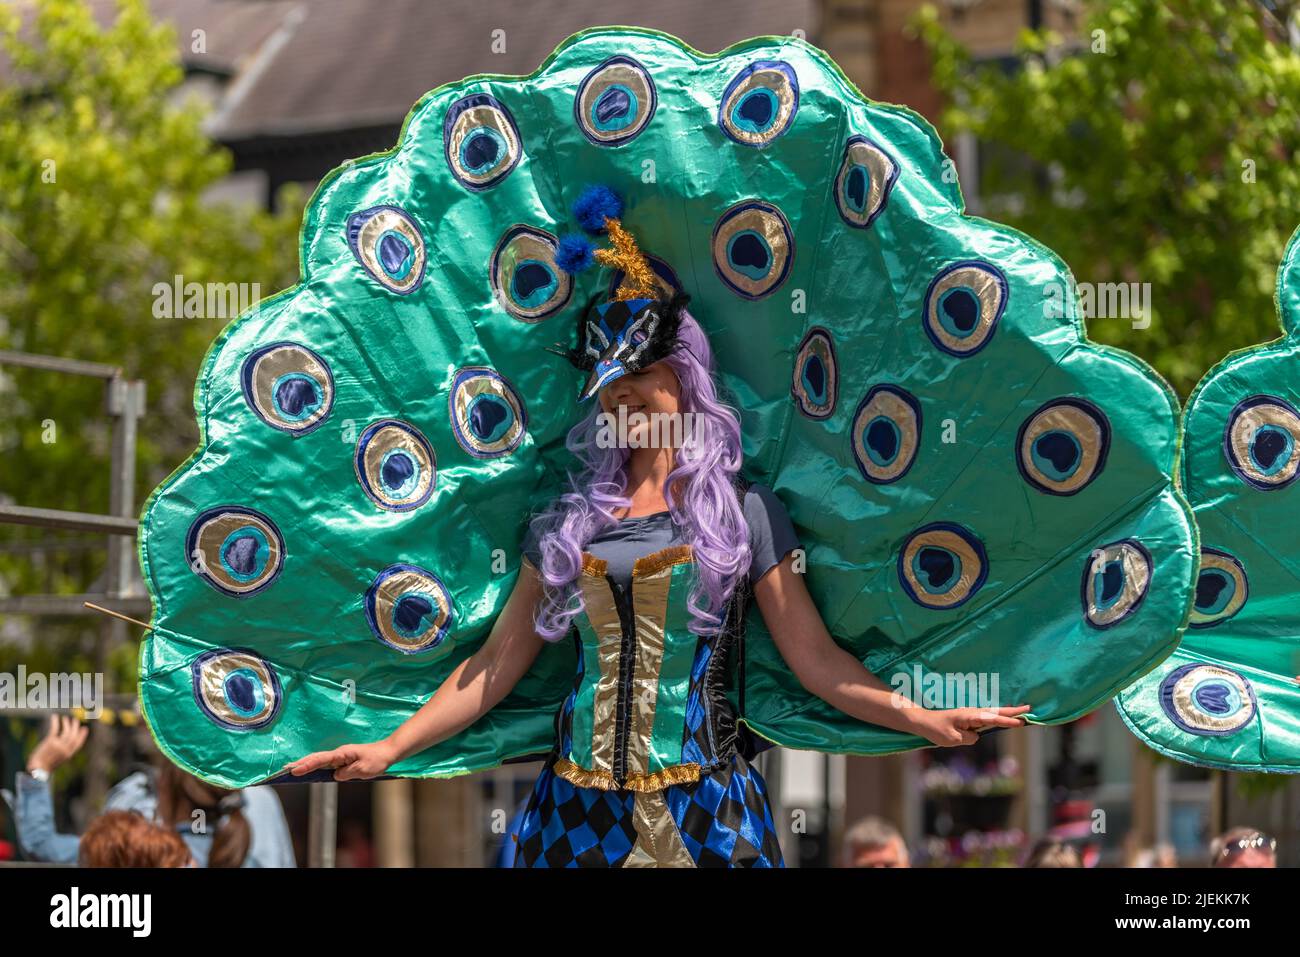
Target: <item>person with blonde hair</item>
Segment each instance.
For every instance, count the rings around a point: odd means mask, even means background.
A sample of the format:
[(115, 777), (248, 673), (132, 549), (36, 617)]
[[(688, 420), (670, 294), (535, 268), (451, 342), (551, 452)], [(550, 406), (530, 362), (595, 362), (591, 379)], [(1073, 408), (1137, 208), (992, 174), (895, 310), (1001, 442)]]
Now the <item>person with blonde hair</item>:
[(910, 854), (902, 835), (895, 826), (880, 817), (870, 816), (856, 822), (845, 835), (844, 841), (846, 866), (864, 868), (910, 868)]

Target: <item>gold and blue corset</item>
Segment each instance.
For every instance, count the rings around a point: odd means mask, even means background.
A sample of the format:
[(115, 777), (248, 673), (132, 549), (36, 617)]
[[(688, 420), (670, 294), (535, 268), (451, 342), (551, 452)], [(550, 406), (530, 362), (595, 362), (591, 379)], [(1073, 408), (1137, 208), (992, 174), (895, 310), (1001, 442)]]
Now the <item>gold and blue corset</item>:
[[(606, 562), (585, 552), (578, 582), (585, 608), (574, 620), (579, 657), (573, 688), (556, 717), (558, 755), (554, 772), (577, 787), (648, 792), (699, 780), (701, 776), (728, 763), (737, 750), (736, 720), (726, 696), (726, 659), (735, 630), (727, 627), (717, 635), (701, 636), (691, 632), (687, 596), (692, 584), (693, 556), (690, 545), (679, 545), (638, 558), (626, 591), (606, 571)], [(734, 607), (726, 618), (734, 622)]]

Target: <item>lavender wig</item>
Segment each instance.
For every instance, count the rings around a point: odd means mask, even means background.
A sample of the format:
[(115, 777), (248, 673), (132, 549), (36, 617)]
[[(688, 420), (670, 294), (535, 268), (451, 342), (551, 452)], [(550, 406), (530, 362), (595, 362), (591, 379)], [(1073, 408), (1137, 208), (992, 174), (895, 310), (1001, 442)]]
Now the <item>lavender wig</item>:
[[(694, 414), (693, 428), (687, 430), (664, 489), (674, 522), (683, 528), (685, 541), (693, 547), (695, 578), (688, 600), (694, 634), (711, 634), (720, 628), (722, 609), (750, 565), (748, 530), (733, 483), (742, 463), (740, 427), (736, 411), (719, 400), (713, 374), (712, 352), (702, 328), (685, 310), (677, 336), (680, 346), (663, 361), (675, 372), (681, 387), (681, 412)], [(631, 505), (626, 493), (628, 449), (617, 445), (602, 448), (595, 438), (600, 430), (600, 405), (594, 402), (592, 412), (569, 431), (566, 444), (582, 466), (576, 475), (570, 473), (570, 489), (531, 522), (539, 546), (544, 594), (534, 622), (539, 636), (551, 641), (564, 637), (583, 605), (575, 583), (582, 566), (582, 552), (591, 540), (617, 523), (611, 511)], [(679, 502), (670, 491), (677, 485), (683, 490)]]

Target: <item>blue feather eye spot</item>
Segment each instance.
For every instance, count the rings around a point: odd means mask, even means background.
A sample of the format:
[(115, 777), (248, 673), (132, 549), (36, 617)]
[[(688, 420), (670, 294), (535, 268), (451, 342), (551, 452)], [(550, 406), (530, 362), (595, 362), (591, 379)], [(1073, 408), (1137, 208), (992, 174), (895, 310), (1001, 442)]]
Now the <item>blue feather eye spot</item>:
[(1101, 546), (1093, 550), (1084, 568), (1081, 590), (1081, 598), (1085, 619), (1092, 626), (1101, 629), (1109, 628), (1138, 611), (1149, 590), (1153, 564), (1148, 550), (1136, 540), (1126, 539)]
[(941, 522), (927, 525), (910, 534), (899, 551), (897, 566), (899, 580), (908, 596), (918, 604), (931, 609), (944, 610), (958, 607), (970, 599), (983, 585), (987, 577), (987, 556), (982, 542), (969, 530), (959, 525)]
[(890, 193), (899, 175), (899, 166), (883, 148), (865, 136), (855, 134), (847, 141), (844, 157), (835, 181), (834, 196), (841, 216), (847, 224), (855, 228), (866, 228), (883, 212)]
[(980, 261), (962, 261), (946, 267), (931, 282), (925, 295), (923, 321), (928, 337), (942, 351), (958, 357), (967, 357), (979, 351), (989, 343), (1006, 308), (1008, 291), (1006, 279), (1000, 270), (988, 263)]
[(433, 449), (425, 437), (410, 424), (394, 419), (384, 419), (369, 425), (359, 437), (354, 457), (355, 472), (362, 489), (374, 504), (387, 511), (409, 511), (426, 503), (432, 496), (436, 482), (436, 462)]
[(425, 248), (421, 232), (412, 219), (398, 207), (385, 205), (373, 207), (350, 216), (346, 226), (347, 241), (354, 255), (372, 277), (390, 291), (404, 295), (414, 291), (421, 285), (425, 268)]
[(747, 65), (729, 83), (724, 92), (719, 106), (718, 123), (724, 134), (736, 142), (758, 148), (765, 147), (790, 128), (798, 111), (800, 90), (798, 79), (793, 67), (785, 61), (760, 60)]
[(405, 654), (415, 654), (435, 649), (447, 638), (455, 618), (452, 600), (445, 586), (433, 573), (414, 565), (396, 563), (380, 573), (367, 591), (365, 598), (365, 612), (371, 632), (380, 642)]
[(1213, 627), (1231, 618), (1241, 610), (1249, 596), (1249, 584), (1244, 567), (1240, 561), (1229, 553), (1216, 548), (1202, 547), (1200, 569), (1196, 585), (1194, 603), (1188, 626), (1198, 629)]
[(646, 69), (633, 58), (619, 55), (606, 60), (590, 72), (579, 86), (575, 99), (574, 112), (578, 126), (590, 141), (600, 146), (619, 146), (632, 140), (646, 128), (657, 107), (657, 93), (655, 85)]
[(449, 400), (449, 413), (456, 440), (466, 452), (477, 458), (488, 459), (508, 455), (520, 445), (526, 435), (527, 417), (525, 408), (515, 389), (498, 373), (486, 367), (467, 367), (458, 371), (453, 379)]
[(750, 300), (761, 299), (776, 290), (788, 277), (794, 257), (794, 238), (789, 222), (776, 206), (755, 199), (736, 203), (722, 214), (713, 230), (712, 245), (715, 270), (724, 283), (736, 294)]
[(1224, 454), (1232, 470), (1241, 480), (1254, 488), (1264, 491), (1276, 490), (1289, 485), (1300, 475), (1300, 414), (1287, 400), (1271, 395), (1255, 395), (1240, 402), (1230, 414), (1223, 441)]
[(1167, 717), (1182, 730), (1195, 735), (1214, 736), (1231, 735), (1245, 728), (1256, 715), (1258, 708), (1256, 696), (1251, 684), (1243, 675), (1226, 667), (1193, 663), (1180, 666), (1169, 673), (1161, 683), (1159, 691), (1160, 704)]
[(1026, 482), (1043, 493), (1062, 496), (1077, 494), (1100, 475), (1105, 466), (1110, 446), (1111, 432), (1107, 417), (1093, 403), (1077, 398), (1064, 398), (1047, 402), (1024, 421), (1018, 432), (1016, 444), (1019, 471)]
[[(653, 280), (659, 292), (670, 299), (674, 293), (683, 291), (683, 286), (674, 270), (663, 259), (646, 253), (645, 258), (653, 274)], [(615, 269), (611, 277), (608, 289), (608, 298), (614, 298), (625, 277), (625, 272), (620, 269)]]
[(450, 106), (444, 118), (443, 131), (445, 157), (454, 178), (469, 190), (478, 191), (487, 189), (504, 179), (517, 165), (522, 154), (521, 142), (516, 124), (509, 111), (494, 97), (484, 92), (461, 97)]
[(283, 565), (285, 551), (283, 538), (274, 523), (262, 513), (242, 506), (227, 505), (204, 510), (190, 525), (185, 542), (187, 562), (193, 572), (219, 592), (232, 597), (246, 597), (265, 589), (278, 577)]
[(289, 342), (278, 342), (256, 349), (244, 362), (241, 369), (241, 383), (245, 400), (262, 421), (279, 430), (299, 435), (312, 431), (323, 423), (331, 408), (334, 396), (334, 383), (328, 366), (318, 354), (304, 346)]
[(871, 388), (859, 404), (854, 416), (851, 435), (854, 458), (863, 477), (875, 484), (888, 484), (899, 480), (909, 471), (917, 456), (922, 423), (921, 409), (918, 400), (909, 392), (893, 385), (878, 385)]
[(572, 277), (556, 265), (558, 241), (554, 235), (528, 226), (516, 225), (507, 230), (494, 251), (490, 266), (490, 280), (496, 298), (510, 315), (524, 322), (535, 323), (563, 309), (569, 301), (572, 290)]
[(200, 710), (211, 720), (227, 730), (240, 731), (255, 730), (269, 725), (279, 713), (282, 697), (278, 676), (266, 661), (250, 651), (223, 648), (205, 652), (191, 663), (193, 693)]
[(814, 326), (804, 337), (797, 351), (791, 389), (792, 395), (801, 414), (809, 418), (819, 420), (829, 418), (834, 412), (838, 396), (838, 368), (833, 340), (828, 330)]

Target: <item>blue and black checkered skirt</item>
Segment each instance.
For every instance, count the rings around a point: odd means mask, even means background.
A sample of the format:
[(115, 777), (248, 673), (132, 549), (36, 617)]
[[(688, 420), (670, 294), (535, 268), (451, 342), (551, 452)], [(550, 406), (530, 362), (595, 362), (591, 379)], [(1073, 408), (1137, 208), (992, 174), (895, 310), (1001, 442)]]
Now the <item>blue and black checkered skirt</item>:
[(552, 755), (538, 778), (520, 823), (514, 867), (618, 867), (631, 866), (784, 867), (764, 778), (738, 753), (729, 763), (692, 783), (671, 786), (650, 794), (575, 786), (554, 772)]

